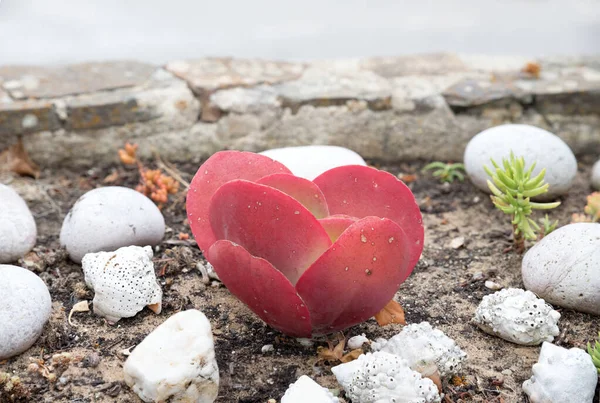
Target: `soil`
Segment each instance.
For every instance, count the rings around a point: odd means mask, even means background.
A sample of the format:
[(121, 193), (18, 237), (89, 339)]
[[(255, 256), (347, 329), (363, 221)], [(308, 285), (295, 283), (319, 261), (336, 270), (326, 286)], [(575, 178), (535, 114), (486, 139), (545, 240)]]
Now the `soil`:
[[(91, 311), (74, 313), (70, 325), (66, 319), (74, 304), (83, 300), (93, 301), (93, 293), (86, 288), (81, 267), (69, 261), (59, 244), (58, 237), (63, 219), (78, 197), (90, 189), (108, 184), (136, 187), (138, 171), (114, 165), (81, 172), (65, 170), (44, 170), (39, 179), (3, 177), (2, 182), (9, 182), (27, 200), (38, 223), (39, 239), (33, 252), (17, 263), (37, 273), (48, 285), (53, 301), (53, 314), (42, 336), (33, 347), (19, 356), (0, 362), (0, 371), (19, 377), (21, 383), (9, 394), (0, 387), (0, 402), (139, 402), (138, 397), (124, 384), (122, 370), (125, 354), (168, 317), (181, 310), (195, 308), (205, 313), (212, 324), (221, 379), (218, 402), (266, 403), (271, 399), (279, 401), (286, 389), (302, 374), (345, 396), (329, 369), (337, 363), (317, 362), (317, 347), (327, 345), (325, 339), (303, 342), (287, 337), (265, 325), (219, 283), (205, 284), (195, 264), (204, 260), (192, 239), (180, 240), (179, 233), (191, 234), (186, 222), (184, 194), (175, 195), (163, 210), (168, 229), (164, 240), (155, 253), (155, 268), (164, 293), (162, 314), (157, 315), (147, 309), (112, 326)], [(394, 174), (416, 174), (417, 179), (409, 184), (422, 210), (426, 230), (424, 254), (413, 273), (396, 294), (396, 300), (404, 307), (408, 324), (428, 321), (454, 339), (469, 356), (458, 377), (444, 381), (445, 402), (527, 402), (520, 384), (531, 376), (531, 367), (537, 360), (540, 348), (519, 346), (484, 333), (470, 322), (483, 296), (494, 292), (483, 285), (487, 279), (506, 287), (523, 287), (520, 274), (521, 255), (505, 250), (511, 246), (511, 228), (508, 218), (494, 208), (488, 197), (467, 181), (444, 186), (429, 175), (419, 172), (426, 162), (392, 166), (373, 164)], [(558, 309), (562, 316), (559, 325), (562, 334), (554, 341), (560, 346), (584, 348), (600, 329), (600, 318), (566, 309)], [(572, 213), (582, 212), (589, 189), (590, 161), (583, 161), (573, 187), (560, 207), (549, 213), (563, 225), (569, 223)], [(373, 319), (344, 331), (346, 337), (363, 334), (372, 340), (395, 335), (403, 327), (397, 323), (382, 328)], [(198, 164), (181, 164), (176, 167), (189, 182)], [(449, 242), (458, 237), (465, 237), (464, 246), (454, 249)], [(62, 361), (51, 366), (52, 356), (64, 352)], [(262, 353), (262, 346), (274, 345), (274, 351)]]

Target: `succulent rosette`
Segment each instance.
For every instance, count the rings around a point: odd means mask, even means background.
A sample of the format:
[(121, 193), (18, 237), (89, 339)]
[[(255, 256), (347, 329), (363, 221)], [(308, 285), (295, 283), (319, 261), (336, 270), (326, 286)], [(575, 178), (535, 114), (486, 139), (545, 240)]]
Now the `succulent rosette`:
[(339, 331), (366, 320), (376, 314), (391, 300), (401, 284), (411, 273), (422, 252), (424, 232), (420, 210), (410, 189), (392, 174), (369, 167), (354, 165), (338, 167), (325, 172), (312, 181), (295, 176), (282, 164), (262, 155), (236, 151), (223, 151), (215, 154), (200, 167), (191, 183), (187, 198), (188, 221), (198, 245), (226, 287), (264, 321), (275, 329), (294, 337), (308, 337)]

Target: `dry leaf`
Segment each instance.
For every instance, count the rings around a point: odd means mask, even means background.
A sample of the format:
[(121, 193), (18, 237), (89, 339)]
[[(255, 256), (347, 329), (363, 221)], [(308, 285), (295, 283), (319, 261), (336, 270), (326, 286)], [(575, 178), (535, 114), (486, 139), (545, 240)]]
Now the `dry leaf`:
[(535, 78), (539, 78), (540, 76), (541, 68), (540, 64), (539, 64), (535, 62), (530, 62), (526, 64), (522, 70), (525, 73), (529, 74)]
[(363, 354), (363, 350), (361, 349), (356, 349), (354, 350), (353, 350), (341, 357), (340, 362), (345, 363), (355, 360), (361, 355)]
[(406, 324), (404, 311), (400, 304), (394, 300), (391, 300), (380, 312), (375, 315), (375, 318), (379, 325), (383, 327), (392, 323)]
[(402, 174), (402, 173), (398, 175), (398, 178), (406, 184), (411, 183), (416, 181), (418, 177), (414, 174)]
[(105, 184), (109, 184), (114, 183), (119, 179), (119, 172), (116, 170), (114, 170), (114, 171), (103, 179), (103, 183)]
[(33, 177), (37, 179), (39, 177), (40, 169), (30, 158), (25, 149), (21, 138), (19, 138), (17, 142), (0, 153), (0, 172), (13, 172), (21, 175)]
[(76, 326), (71, 322), (71, 318), (74, 312), (85, 312), (89, 311), (89, 306), (88, 301), (84, 300), (79, 302), (74, 305), (73, 306), (69, 314), (68, 319), (68, 323), (72, 326)]
[(334, 347), (332, 343), (328, 341), (329, 347), (318, 346), (317, 351), (319, 361), (338, 362), (346, 363), (354, 360), (358, 358), (363, 353), (363, 349), (357, 349), (353, 350), (346, 354), (344, 354), (344, 349), (346, 342), (346, 338), (342, 338)]

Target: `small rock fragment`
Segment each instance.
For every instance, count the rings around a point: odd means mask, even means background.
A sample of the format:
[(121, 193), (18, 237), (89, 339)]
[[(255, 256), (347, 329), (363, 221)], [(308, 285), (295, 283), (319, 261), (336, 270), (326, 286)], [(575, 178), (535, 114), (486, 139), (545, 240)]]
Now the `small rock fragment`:
[(288, 388), (281, 400), (281, 403), (338, 403), (339, 399), (335, 397), (327, 388), (322, 387), (309, 377), (305, 375), (303, 375), (293, 384)]
[(355, 336), (348, 339), (347, 343), (347, 347), (352, 350), (361, 348), (363, 344), (368, 343), (369, 339), (363, 334), (361, 335)]
[(274, 351), (274, 347), (273, 344), (262, 345), (261, 351), (263, 354)]
[(459, 237), (453, 238), (450, 242), (449, 246), (454, 249), (458, 249), (463, 246), (465, 242), (465, 238), (461, 236)]
[(600, 190), (600, 160), (593, 165), (591, 177), (591, 183), (592, 187), (596, 190)]
[(49, 320), (51, 312), (51, 298), (47, 287), (43, 281), (31, 271), (16, 266), (0, 264), (0, 361), (24, 352), (32, 346), (42, 333), (45, 325)]
[(157, 281), (152, 260), (153, 253), (151, 247), (130, 246), (121, 248), (113, 252), (107, 252), (89, 253), (84, 256), (82, 263), (86, 283), (95, 293), (93, 303), (95, 314), (102, 316), (114, 323), (124, 317), (131, 317), (147, 306), (157, 314), (161, 313), (162, 291)]
[(538, 299), (532, 292), (513, 288), (508, 288), (489, 295), (484, 296), (476, 311), (474, 319), (475, 324), (484, 331), (489, 334), (497, 336), (514, 343), (524, 345), (538, 345), (545, 341), (550, 342), (560, 333), (557, 323), (561, 315), (542, 299)]
[(333, 367), (332, 371), (353, 403), (375, 403), (384, 402), (407, 403), (417, 402), (426, 403), (439, 403), (441, 399), (436, 386), (432, 380), (422, 377), (420, 373), (412, 370), (405, 359), (393, 354), (379, 351), (379, 352), (363, 354), (356, 360)]
[(144, 402), (158, 402), (169, 401), (173, 403), (212, 403), (217, 398), (219, 383), (219, 373), (216, 360), (210, 322), (203, 313), (197, 310), (186, 310), (173, 315), (151, 333), (138, 345), (125, 362), (123, 369), (126, 383)]
[(460, 369), (461, 364), (466, 357), (466, 353), (460, 349), (452, 339), (447, 336), (439, 329), (434, 329), (428, 322), (416, 323), (404, 327), (402, 331), (388, 340), (383, 339), (379, 339), (372, 345), (373, 351), (380, 351), (396, 355), (406, 360), (411, 369), (416, 370), (426, 364), (434, 364), (442, 377), (457, 373)]
[(0, 184), (0, 264), (14, 262), (28, 253), (36, 243), (37, 229), (34, 218), (26, 203), (11, 187)]
[(489, 280), (484, 282), (485, 287), (491, 290), (497, 291), (503, 288), (503, 286), (493, 281)]
[(538, 361), (532, 368), (533, 376), (523, 383), (523, 391), (529, 396), (531, 403), (592, 403), (598, 379), (598, 374), (590, 356), (582, 349), (574, 348), (566, 349), (544, 341)]

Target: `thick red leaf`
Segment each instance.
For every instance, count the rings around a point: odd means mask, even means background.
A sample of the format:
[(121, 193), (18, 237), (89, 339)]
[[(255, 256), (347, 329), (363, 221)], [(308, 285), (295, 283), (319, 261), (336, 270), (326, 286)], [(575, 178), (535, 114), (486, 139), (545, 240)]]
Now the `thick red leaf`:
[(323, 218), (319, 220), (319, 221), (325, 230), (328, 234), (332, 242), (335, 242), (344, 231), (352, 224), (358, 220), (358, 218), (340, 214)]
[(216, 240), (209, 223), (208, 216), (208, 210), (210, 199), (219, 187), (230, 180), (239, 179), (254, 181), (274, 173), (291, 173), (284, 165), (269, 158), (261, 155), (248, 152), (232, 151), (223, 151), (214, 154), (200, 167), (193, 179), (188, 190), (186, 206), (189, 224), (199, 247), (205, 255), (210, 247)]
[(311, 331), (310, 318), (308, 310), (287, 278), (267, 261), (253, 256), (242, 247), (229, 241), (221, 240), (213, 244), (209, 251), (210, 261), (219, 277), (232, 294), (238, 298), (244, 303), (265, 322), (274, 328), (288, 335), (298, 337), (311, 337)]
[(343, 214), (360, 218), (371, 216), (384, 217), (396, 222), (404, 231), (410, 242), (410, 266), (415, 266), (419, 259), (423, 248), (424, 231), (420, 209), (410, 189), (401, 181), (389, 173), (372, 168), (363, 166), (352, 165), (335, 168), (325, 172), (314, 180), (325, 196), (331, 215)]
[(318, 219), (328, 217), (329, 213), (325, 198), (322, 192), (318, 186), (309, 180), (289, 174), (273, 174), (259, 179), (256, 183), (267, 185), (277, 189), (291, 196), (302, 204)]
[(400, 226), (391, 220), (377, 217), (366, 217), (351, 225), (327, 251), (302, 275), (296, 285), (296, 289), (310, 311), (313, 330), (313, 334), (325, 334), (341, 330), (368, 319), (380, 311), (393, 297), (399, 286), (409, 275), (413, 268), (409, 264), (409, 241)]
[(218, 189), (211, 200), (209, 211), (209, 219), (216, 238), (229, 240), (243, 246), (252, 255), (266, 259), (289, 279), (293, 285), (300, 276), (331, 244), (329, 237), (316, 218), (299, 202), (286, 194), (271, 187), (243, 180), (234, 180), (225, 184)]

